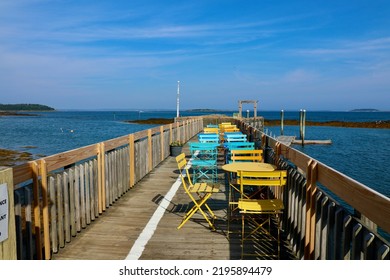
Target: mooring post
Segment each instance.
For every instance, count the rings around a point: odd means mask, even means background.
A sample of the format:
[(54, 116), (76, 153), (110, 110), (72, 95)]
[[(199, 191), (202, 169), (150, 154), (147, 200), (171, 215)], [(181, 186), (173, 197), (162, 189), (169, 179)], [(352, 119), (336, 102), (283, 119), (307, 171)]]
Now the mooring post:
[(301, 140), (302, 138), (302, 114), (303, 110), (301, 109), (299, 113), (299, 127), (300, 131), (299, 134)]
[(301, 109), (300, 112), (300, 133), (301, 145), (304, 146), (305, 130), (305, 122), (306, 114), (306, 110)]
[(280, 134), (283, 135), (284, 135), (284, 110), (281, 110), (281, 130)]
[(306, 110), (301, 109), (300, 112), (300, 133), (301, 145), (304, 146), (305, 130), (306, 113)]
[(306, 115), (306, 110), (303, 110), (303, 114), (302, 127), (302, 146), (304, 146), (305, 135), (305, 131)]

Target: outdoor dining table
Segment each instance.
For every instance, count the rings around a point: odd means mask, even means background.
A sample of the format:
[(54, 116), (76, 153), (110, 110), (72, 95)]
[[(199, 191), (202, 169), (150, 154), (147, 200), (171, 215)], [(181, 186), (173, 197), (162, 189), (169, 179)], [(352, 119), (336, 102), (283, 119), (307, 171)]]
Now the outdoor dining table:
[(251, 162), (233, 162), (235, 163), (231, 163), (223, 165), (222, 168), (225, 171), (232, 173), (236, 173), (240, 170), (247, 171), (273, 171), (277, 169), (275, 165), (267, 163)]
[[(226, 164), (222, 166), (222, 169), (227, 172), (232, 173), (238, 173), (238, 171), (252, 171), (256, 172), (267, 171), (273, 171), (277, 169), (275, 165), (267, 163), (259, 162), (235, 162), (227, 164)], [(229, 201), (233, 200), (232, 199), (232, 195), (231, 191), (234, 190), (238, 191), (238, 188), (231, 182), (232, 174), (228, 174), (228, 179), (230, 188), (229, 193)]]

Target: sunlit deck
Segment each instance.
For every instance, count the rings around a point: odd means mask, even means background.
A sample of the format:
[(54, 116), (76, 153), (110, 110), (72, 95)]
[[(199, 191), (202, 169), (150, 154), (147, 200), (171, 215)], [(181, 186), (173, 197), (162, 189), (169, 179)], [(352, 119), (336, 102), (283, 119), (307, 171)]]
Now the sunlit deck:
[[(186, 212), (192, 205), (188, 196), (180, 185), (179, 174), (175, 157), (169, 157), (111, 206), (85, 230), (56, 254), (52, 254), (52, 259), (57, 260), (71, 259), (76, 260), (84, 259), (93, 260), (106, 259), (110, 260), (131, 259), (143, 259), (184, 260), (188, 259), (211, 260), (219, 260), (240, 259), (240, 241), (237, 236), (231, 235), (230, 241), (227, 236), (227, 193), (225, 183), (225, 174), (219, 169), (219, 180), (221, 192), (212, 197), (209, 204), (218, 217), (215, 221), (216, 231), (211, 231), (203, 217), (198, 213), (179, 230), (177, 228)], [(282, 252), (282, 258), (287, 259), (295, 258), (284, 246)], [(175, 192), (174, 197), (168, 201), (166, 197), (169, 192)], [(188, 155), (188, 144), (182, 149)], [(219, 162), (222, 164), (222, 156)]]

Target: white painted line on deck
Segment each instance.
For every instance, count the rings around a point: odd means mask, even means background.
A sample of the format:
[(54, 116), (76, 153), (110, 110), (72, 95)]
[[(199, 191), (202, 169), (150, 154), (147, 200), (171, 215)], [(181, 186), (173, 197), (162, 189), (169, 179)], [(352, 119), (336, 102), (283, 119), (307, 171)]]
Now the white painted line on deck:
[[(169, 190), (162, 201), (157, 208), (142, 232), (137, 239), (134, 244), (126, 258), (126, 260), (138, 260), (141, 256), (147, 244), (152, 237), (159, 223), (171, 201), (174, 196), (179, 188), (181, 184), (181, 180), (180, 176), (179, 176)], [(191, 164), (191, 160), (190, 159), (186, 167), (186, 168), (190, 168)], [(185, 176), (185, 169), (182, 174)]]

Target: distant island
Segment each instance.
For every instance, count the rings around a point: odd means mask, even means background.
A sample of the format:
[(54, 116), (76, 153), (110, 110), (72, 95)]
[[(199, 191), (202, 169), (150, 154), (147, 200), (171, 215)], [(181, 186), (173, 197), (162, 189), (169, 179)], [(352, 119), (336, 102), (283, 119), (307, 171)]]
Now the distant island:
[(352, 109), (354, 110), (350, 110), (350, 112), (379, 112), (379, 110), (375, 109)]
[(0, 104), (0, 111), (54, 111), (55, 109), (46, 105), (36, 104)]
[[(36, 116), (38, 115), (27, 113), (24, 112), (32, 112), (51, 111), (55, 111), (55, 109), (51, 107), (45, 105), (37, 104), (0, 104), (0, 117), (3, 116)], [(19, 113), (22, 112), (24, 113)]]

